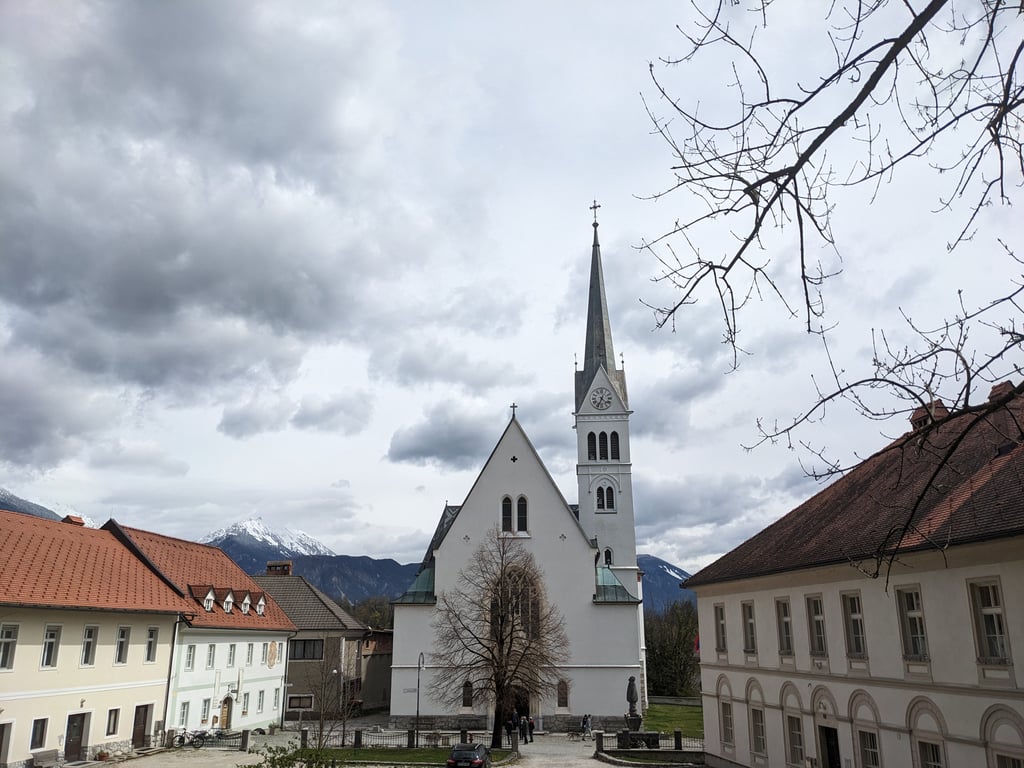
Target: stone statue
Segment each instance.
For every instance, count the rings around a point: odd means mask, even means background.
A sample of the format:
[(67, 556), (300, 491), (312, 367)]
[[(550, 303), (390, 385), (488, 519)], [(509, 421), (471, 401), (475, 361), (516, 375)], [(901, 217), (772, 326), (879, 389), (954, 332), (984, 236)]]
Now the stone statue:
[(629, 676), (626, 695), (629, 706), (629, 715), (633, 716), (637, 715), (636, 705), (638, 700), (638, 694), (635, 680), (635, 676)]

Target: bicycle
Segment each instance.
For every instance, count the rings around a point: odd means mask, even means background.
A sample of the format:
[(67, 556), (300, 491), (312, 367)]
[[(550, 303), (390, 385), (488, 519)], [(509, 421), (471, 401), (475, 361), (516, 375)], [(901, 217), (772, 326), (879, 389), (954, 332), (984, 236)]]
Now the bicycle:
[(204, 731), (185, 731), (184, 733), (176, 735), (173, 740), (172, 745), (176, 748), (183, 747), (189, 745), (196, 749), (203, 747), (208, 734)]

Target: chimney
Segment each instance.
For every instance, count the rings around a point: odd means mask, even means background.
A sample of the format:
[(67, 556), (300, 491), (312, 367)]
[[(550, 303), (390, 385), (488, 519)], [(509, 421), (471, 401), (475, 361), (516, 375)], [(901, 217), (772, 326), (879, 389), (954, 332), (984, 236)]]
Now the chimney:
[(292, 560), (282, 560), (280, 561), (268, 561), (266, 571), (266, 575), (271, 576), (290, 576), (292, 572)]
[(949, 412), (942, 400), (933, 400), (926, 406), (917, 407), (909, 419), (914, 430), (920, 429), (928, 424), (941, 419), (947, 416)]
[(1014, 388), (1012, 381), (1008, 380), (995, 384), (991, 390), (988, 399), (991, 402), (1004, 397), (1011, 393)]
[(84, 527), (85, 523), (83, 519), (79, 516), (68, 514), (60, 522), (80, 527)]

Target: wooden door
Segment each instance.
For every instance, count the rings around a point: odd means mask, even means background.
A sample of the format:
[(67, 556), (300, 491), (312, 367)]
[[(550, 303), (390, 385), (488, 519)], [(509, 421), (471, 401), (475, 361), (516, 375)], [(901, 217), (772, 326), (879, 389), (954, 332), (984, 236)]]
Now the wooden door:
[(148, 724), (150, 705), (141, 705), (136, 707), (133, 724), (132, 737), (132, 742), (133, 748), (138, 749), (146, 747), (147, 728)]
[(82, 758), (86, 714), (76, 714), (68, 716), (65, 738), (65, 762), (80, 761)]
[(233, 701), (230, 695), (225, 697), (222, 703), (221, 710), (220, 724), (219, 727), (224, 730), (229, 730), (231, 726), (232, 709)]

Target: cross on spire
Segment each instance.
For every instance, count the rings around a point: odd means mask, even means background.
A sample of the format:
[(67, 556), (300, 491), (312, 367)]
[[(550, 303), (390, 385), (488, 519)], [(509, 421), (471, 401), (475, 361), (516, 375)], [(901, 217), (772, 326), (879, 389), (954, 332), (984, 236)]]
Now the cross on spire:
[(595, 199), (592, 206), (588, 208), (593, 211), (594, 219), (594, 223), (597, 224), (597, 211), (601, 206)]

